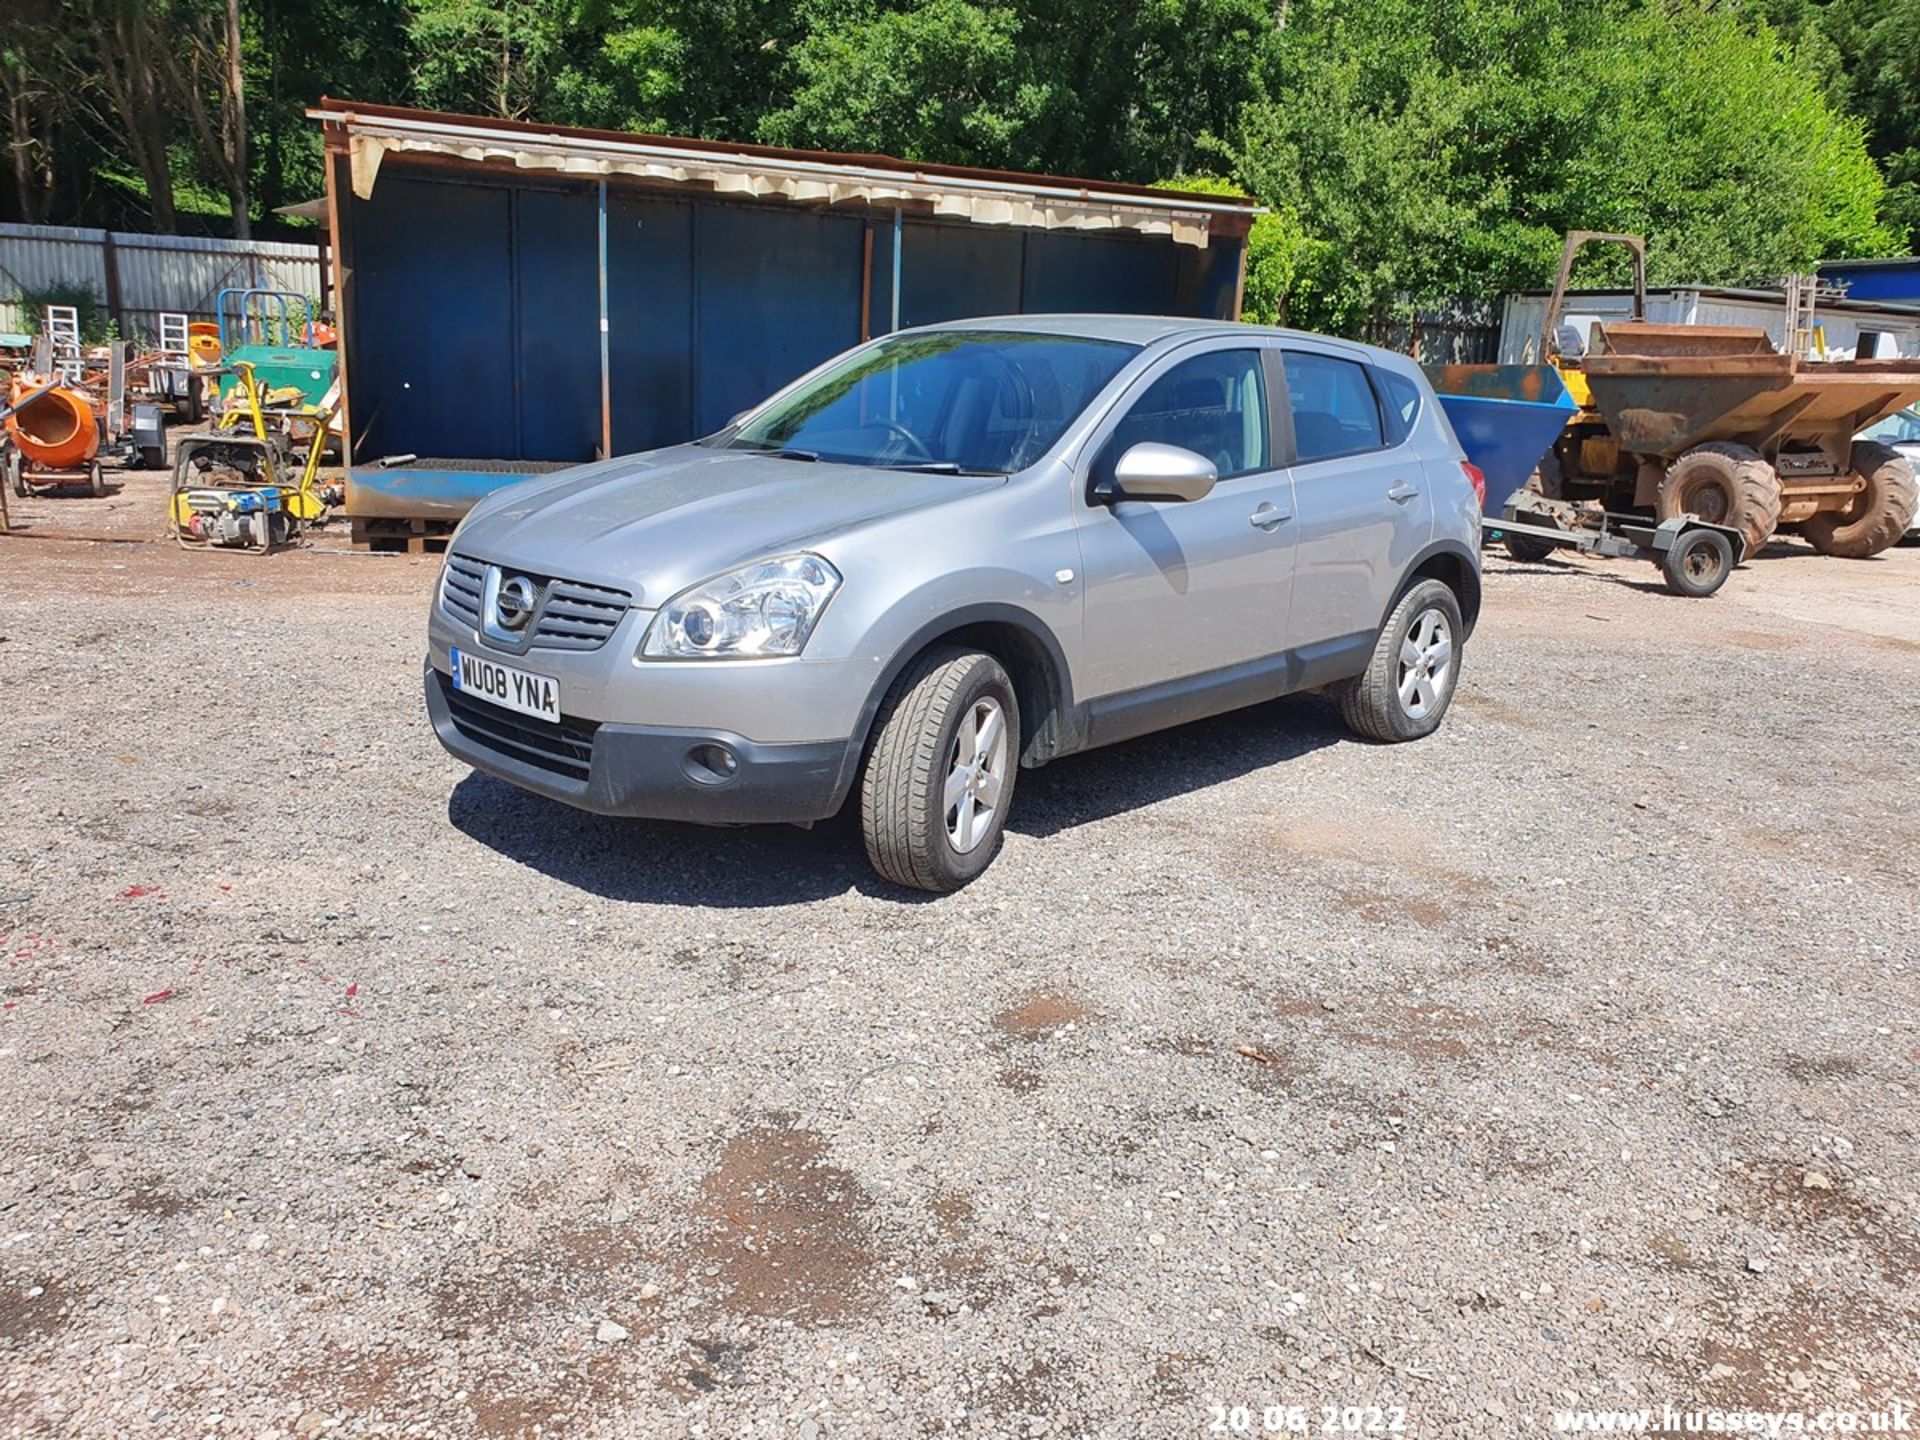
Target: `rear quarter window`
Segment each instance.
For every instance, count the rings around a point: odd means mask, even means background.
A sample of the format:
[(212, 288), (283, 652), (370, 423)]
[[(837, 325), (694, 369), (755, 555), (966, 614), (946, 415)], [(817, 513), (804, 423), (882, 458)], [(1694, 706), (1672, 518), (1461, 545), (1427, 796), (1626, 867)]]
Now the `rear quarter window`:
[(1406, 375), (1377, 367), (1368, 367), (1379, 398), (1386, 445), (1397, 446), (1407, 439), (1419, 414), (1423, 399), (1420, 386)]

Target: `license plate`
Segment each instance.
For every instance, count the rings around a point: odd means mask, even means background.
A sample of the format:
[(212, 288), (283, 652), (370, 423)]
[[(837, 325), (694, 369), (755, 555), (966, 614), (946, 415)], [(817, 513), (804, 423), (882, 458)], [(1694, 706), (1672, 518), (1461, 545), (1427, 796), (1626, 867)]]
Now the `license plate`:
[(451, 653), (453, 685), (461, 693), (525, 715), (557, 723), (561, 718), (558, 683), (554, 679), (524, 671), (454, 649)]

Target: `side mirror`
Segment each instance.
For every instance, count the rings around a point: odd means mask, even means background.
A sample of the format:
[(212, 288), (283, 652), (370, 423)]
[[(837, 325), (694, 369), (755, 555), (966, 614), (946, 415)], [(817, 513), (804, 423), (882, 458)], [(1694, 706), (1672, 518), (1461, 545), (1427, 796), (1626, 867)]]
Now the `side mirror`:
[(1219, 477), (1213, 462), (1188, 449), (1158, 442), (1141, 442), (1126, 450), (1115, 466), (1113, 475), (1101, 491), (1103, 498), (1115, 500), (1182, 502), (1200, 500), (1210, 493)]

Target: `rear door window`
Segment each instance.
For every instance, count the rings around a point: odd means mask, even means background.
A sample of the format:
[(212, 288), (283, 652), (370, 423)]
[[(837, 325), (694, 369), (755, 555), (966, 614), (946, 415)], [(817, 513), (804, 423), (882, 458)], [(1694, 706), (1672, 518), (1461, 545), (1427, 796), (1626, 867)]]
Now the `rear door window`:
[(1380, 408), (1365, 367), (1356, 362), (1310, 352), (1291, 350), (1284, 352), (1284, 367), (1298, 463), (1306, 463), (1384, 448), (1386, 443)]

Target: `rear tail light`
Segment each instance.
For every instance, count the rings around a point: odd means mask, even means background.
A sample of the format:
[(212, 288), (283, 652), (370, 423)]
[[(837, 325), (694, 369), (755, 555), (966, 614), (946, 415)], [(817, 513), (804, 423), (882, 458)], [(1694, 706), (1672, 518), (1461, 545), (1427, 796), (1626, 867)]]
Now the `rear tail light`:
[(1468, 461), (1462, 461), (1462, 468), (1476, 495), (1478, 504), (1484, 509), (1486, 499), (1486, 479), (1484, 473), (1479, 467)]

